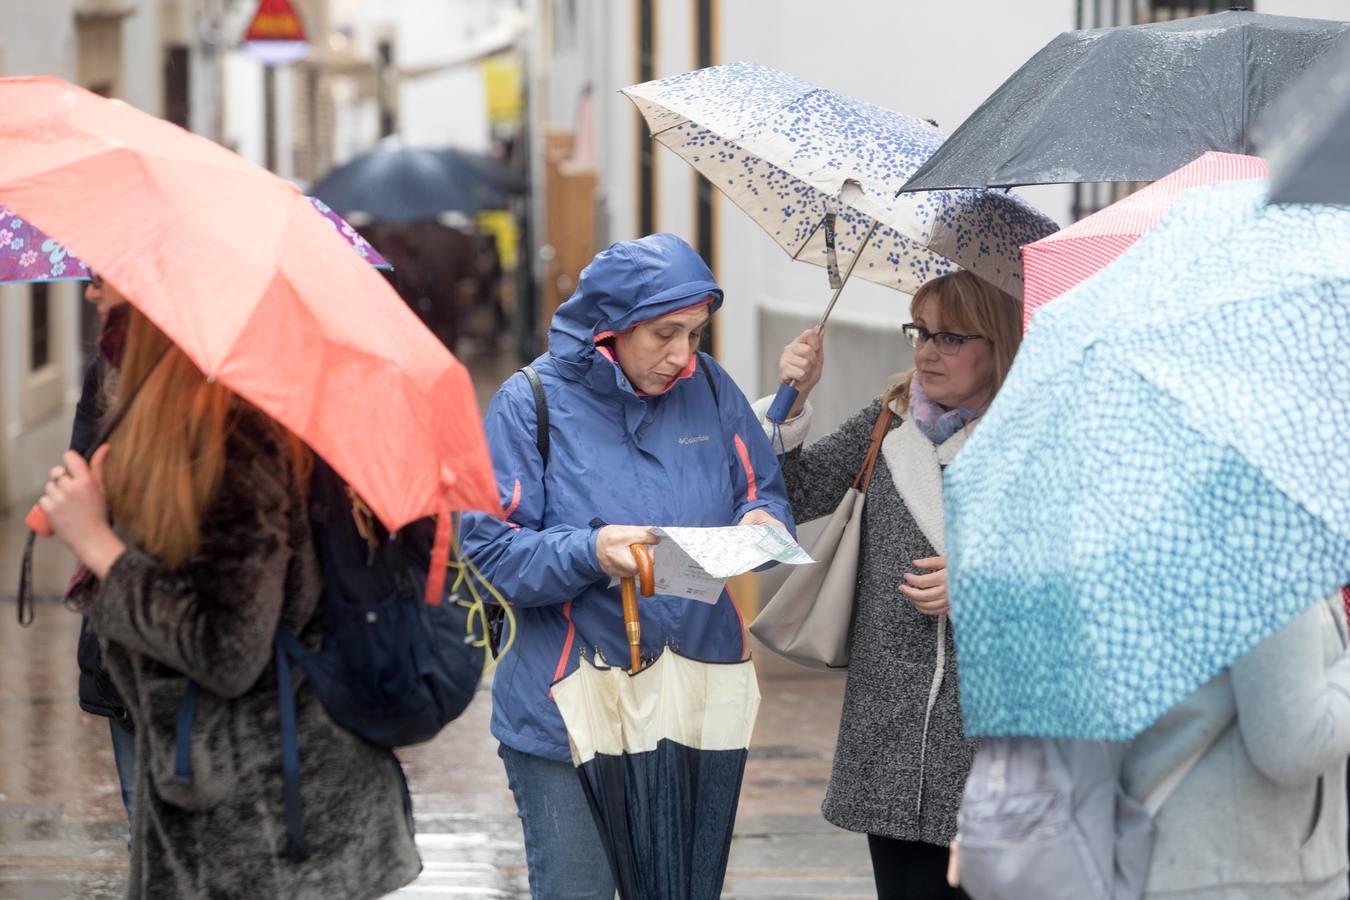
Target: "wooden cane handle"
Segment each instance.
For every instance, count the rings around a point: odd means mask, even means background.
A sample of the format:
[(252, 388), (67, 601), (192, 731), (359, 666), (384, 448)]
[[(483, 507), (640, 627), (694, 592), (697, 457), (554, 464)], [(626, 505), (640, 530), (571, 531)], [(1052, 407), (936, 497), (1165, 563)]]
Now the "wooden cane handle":
[(630, 671), (635, 673), (642, 668), (640, 640), (640, 616), (638, 604), (638, 582), (641, 581), (641, 592), (643, 596), (651, 596), (654, 592), (654, 568), (650, 552), (645, 544), (634, 544), (629, 546), (639, 571), (638, 577), (624, 577), (620, 579), (621, 593), (625, 627), (630, 649)]
[(655, 590), (654, 575), (654, 562), (649, 546), (645, 544), (631, 544), (630, 549), (638, 569), (638, 579), (641, 596), (648, 597), (652, 596)]

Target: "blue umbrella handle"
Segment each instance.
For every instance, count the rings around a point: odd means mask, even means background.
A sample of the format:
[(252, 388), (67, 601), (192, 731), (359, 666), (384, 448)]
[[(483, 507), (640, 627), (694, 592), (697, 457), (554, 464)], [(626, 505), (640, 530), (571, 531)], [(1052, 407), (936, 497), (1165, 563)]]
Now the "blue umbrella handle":
[(799, 395), (799, 390), (792, 384), (785, 383), (780, 385), (766, 416), (769, 421), (776, 424), (780, 424), (787, 420)]

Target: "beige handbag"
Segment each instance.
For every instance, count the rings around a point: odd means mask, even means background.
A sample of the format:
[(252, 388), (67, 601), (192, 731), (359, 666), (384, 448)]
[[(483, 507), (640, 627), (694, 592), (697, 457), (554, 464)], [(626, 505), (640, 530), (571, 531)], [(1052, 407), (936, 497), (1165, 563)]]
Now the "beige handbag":
[(849, 638), (854, 610), (864, 501), (881, 446), (893, 415), (889, 407), (885, 405), (874, 426), (868, 456), (810, 552), (816, 564), (797, 567), (749, 626), (750, 632), (771, 650), (799, 664), (813, 669), (836, 670), (848, 668)]

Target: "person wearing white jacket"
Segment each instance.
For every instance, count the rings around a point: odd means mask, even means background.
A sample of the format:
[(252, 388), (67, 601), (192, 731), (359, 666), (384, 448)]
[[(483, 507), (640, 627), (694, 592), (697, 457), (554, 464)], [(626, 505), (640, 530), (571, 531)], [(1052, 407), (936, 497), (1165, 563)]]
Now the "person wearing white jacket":
[(1224, 729), (1174, 789), (1155, 817), (1156, 833), (1145, 897), (1151, 900), (1339, 900), (1348, 896), (1346, 761), (1350, 753), (1350, 664), (1341, 594), (1316, 604), (1247, 653), (1139, 736), (1126, 753), (1123, 774), (1126, 789), (1137, 798), (1144, 797), (1206, 742), (1216, 727)]

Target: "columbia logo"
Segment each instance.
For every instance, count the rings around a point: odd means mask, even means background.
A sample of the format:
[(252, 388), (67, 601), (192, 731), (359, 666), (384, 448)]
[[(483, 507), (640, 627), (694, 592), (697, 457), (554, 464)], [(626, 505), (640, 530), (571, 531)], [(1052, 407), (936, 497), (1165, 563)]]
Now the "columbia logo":
[(687, 445), (706, 442), (710, 439), (708, 435), (696, 435), (694, 436), (683, 436), (677, 439), (680, 445)]

